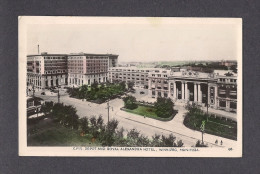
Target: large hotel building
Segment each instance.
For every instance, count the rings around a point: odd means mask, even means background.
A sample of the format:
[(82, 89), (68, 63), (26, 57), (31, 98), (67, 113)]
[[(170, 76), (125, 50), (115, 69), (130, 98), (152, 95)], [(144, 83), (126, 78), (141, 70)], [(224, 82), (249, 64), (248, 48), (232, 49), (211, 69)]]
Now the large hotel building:
[(29, 85), (33, 86), (37, 89), (43, 89), (55, 86), (62, 85), (66, 85), (67, 83), (67, 56), (64, 54), (51, 54), (43, 53), (39, 55), (28, 55), (27, 58), (27, 86), (30, 86)]
[(141, 88), (148, 89), (148, 95), (153, 98), (162, 97), (169, 97), (174, 101), (187, 102), (191, 101), (204, 106), (208, 103), (209, 107), (216, 109), (221, 109), (227, 111), (236, 112), (237, 102), (237, 74), (230, 71), (222, 70), (216, 70), (212, 73), (207, 73), (182, 69), (177, 69), (147, 68), (125, 67), (115, 67), (109, 69), (109, 78), (111, 82), (116, 81), (134, 82), (135, 86)]
[(72, 54), (68, 55), (68, 85), (76, 87), (79, 86), (86, 84), (86, 85), (90, 85), (95, 82), (100, 83), (107, 82), (108, 80), (108, 73), (109, 67), (116, 67), (118, 62), (117, 63), (118, 55), (108, 54), (89, 54), (81, 53), (79, 54)]
[(47, 52), (37, 55), (27, 55), (27, 86), (32, 85), (37, 89), (44, 89), (52, 87), (67, 85), (77, 87), (85, 84), (89, 85), (95, 82), (101, 83), (102, 82), (106, 82), (108, 79), (108, 71), (109, 67), (116, 67), (118, 63), (118, 55), (108, 54), (87, 54), (83, 53), (75, 54), (48, 54)]
[(187, 102), (191, 101), (205, 106), (207, 102), (210, 107), (227, 111), (236, 112), (237, 106), (237, 74), (231, 71), (223, 70), (216, 70), (212, 73), (208, 73), (177, 68), (168, 69), (158, 68), (118, 67), (118, 55), (108, 54), (92, 54), (82, 53), (65, 55), (67, 54), (51, 54), (43, 53), (40, 55), (27, 55), (27, 85), (33, 84), (37, 89), (44, 89), (50, 87), (62, 85), (67, 85), (73, 87), (78, 87), (82, 85), (90, 85), (95, 82), (100, 83), (106, 82), (108, 81), (113, 82), (117, 81), (134, 82), (136, 88), (148, 89), (148, 96), (153, 98), (162, 97), (169, 97), (174, 101)]

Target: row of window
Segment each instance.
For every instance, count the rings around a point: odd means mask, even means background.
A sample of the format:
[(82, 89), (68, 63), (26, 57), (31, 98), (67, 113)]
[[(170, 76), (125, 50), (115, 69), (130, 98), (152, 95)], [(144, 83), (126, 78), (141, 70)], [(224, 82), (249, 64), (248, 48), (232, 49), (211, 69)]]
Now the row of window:
[(47, 56), (49, 57), (44, 57), (44, 59), (49, 60), (65, 60), (67, 58), (65, 57), (51, 57)]
[(219, 82), (229, 82), (236, 83), (238, 81), (235, 79), (229, 79), (221, 78), (220, 77)]
[(112, 71), (116, 71), (114, 70), (119, 71), (126, 71), (131, 72), (129, 71), (136, 72), (150, 72), (150, 70), (133, 70), (127, 69), (129, 70), (125, 69), (109, 69)]
[(50, 74), (61, 73), (65, 73), (67, 71), (65, 70), (59, 70), (55, 71), (45, 71), (45, 74)]
[[(166, 75), (161, 76), (161, 74), (157, 74), (157, 78), (158, 77), (169, 77)], [(155, 78), (156, 74), (152, 74), (153, 78), (154, 76)]]
[(157, 80), (157, 81), (153, 79), (152, 82), (153, 83), (161, 83), (168, 84), (168, 81), (164, 80), (165, 81)]

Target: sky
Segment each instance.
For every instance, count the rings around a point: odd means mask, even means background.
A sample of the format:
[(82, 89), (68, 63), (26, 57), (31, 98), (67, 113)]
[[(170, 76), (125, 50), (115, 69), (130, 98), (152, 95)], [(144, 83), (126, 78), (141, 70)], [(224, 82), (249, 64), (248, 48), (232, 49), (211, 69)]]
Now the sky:
[(238, 35), (239, 33), (238, 26), (234, 24), (209, 24), (205, 23), (201, 24), (192, 23), (172, 24), (159, 24), (151, 25), (122, 23), (112, 24), (105, 23), (91, 24), (56, 24), (30, 24), (27, 28), (27, 54), (37, 54), (37, 45), (40, 44), (40, 52), (46, 52), (55, 54), (62, 53), (66, 54), (83, 52), (86, 53), (106, 54), (106, 53), (119, 55), (119, 62), (138, 61), (169, 61), (192, 60), (196, 61), (207, 60), (236, 60), (239, 54), (238, 49)]

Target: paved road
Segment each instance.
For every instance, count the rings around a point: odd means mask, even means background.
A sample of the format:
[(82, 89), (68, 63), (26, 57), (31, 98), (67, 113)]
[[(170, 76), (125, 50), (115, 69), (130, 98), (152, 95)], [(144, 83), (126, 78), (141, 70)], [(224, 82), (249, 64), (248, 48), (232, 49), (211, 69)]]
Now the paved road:
[[(111, 107), (110, 112), (110, 119), (114, 118), (119, 121), (119, 128), (122, 127), (126, 130), (124, 133), (132, 129), (137, 129), (143, 134), (151, 138), (155, 134), (165, 135), (167, 136), (172, 133), (177, 139), (177, 140), (181, 139), (186, 147), (194, 146), (197, 140), (201, 140), (201, 132), (195, 131), (188, 128), (183, 125), (183, 116), (186, 111), (182, 105), (176, 105), (174, 108), (178, 110), (178, 114), (174, 118), (174, 119), (168, 122), (164, 122), (140, 116), (119, 110), (123, 105), (122, 99), (115, 99), (109, 102)], [(105, 123), (108, 119), (107, 103), (97, 104), (77, 99), (71, 98), (67, 95), (63, 95), (65, 96), (61, 96), (60, 101), (68, 105), (72, 105), (76, 107), (79, 117), (89, 117), (93, 115), (96, 116), (102, 115)], [(214, 144), (216, 139), (218, 139), (219, 143), (222, 139), (223, 143), (222, 147), (235, 147), (236, 141), (231, 140), (220, 137), (214, 136), (215, 135), (204, 134), (204, 140), (210, 147), (219, 146)], [(39, 96), (47, 101), (57, 102), (57, 96)]]

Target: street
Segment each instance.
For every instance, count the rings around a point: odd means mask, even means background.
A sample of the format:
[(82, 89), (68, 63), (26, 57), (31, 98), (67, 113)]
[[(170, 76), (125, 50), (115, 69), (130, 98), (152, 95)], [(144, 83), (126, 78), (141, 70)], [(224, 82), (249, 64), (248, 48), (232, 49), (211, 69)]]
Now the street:
[[(174, 108), (179, 111), (178, 112), (172, 121), (165, 122), (133, 114), (120, 110), (120, 108), (124, 106), (122, 99), (114, 99), (109, 102), (110, 106), (110, 120), (115, 119), (119, 121), (119, 128), (123, 127), (125, 131), (125, 135), (130, 129), (137, 129), (140, 133), (145, 135), (151, 138), (155, 134), (163, 135), (167, 136), (172, 133), (176, 138), (178, 140), (182, 140), (186, 147), (194, 146), (196, 144), (197, 140), (201, 140), (201, 132), (195, 131), (188, 128), (183, 125), (184, 115), (186, 111), (183, 105), (176, 103)], [(60, 95), (60, 102), (69, 105), (76, 107), (77, 113), (80, 118), (85, 117), (97, 116), (102, 115), (105, 123), (108, 121), (108, 116), (107, 103), (97, 104), (86, 101), (78, 100), (80, 99), (71, 98), (67, 95)], [(235, 147), (236, 141), (208, 134), (204, 134), (204, 141), (209, 147), (213, 147), (217, 146), (222, 147)], [(36, 92), (35, 95), (42, 98), (46, 101), (58, 102), (58, 97), (54, 95), (42, 95)], [(216, 139), (220, 142), (222, 140), (224, 145), (221, 146), (215, 144)]]

